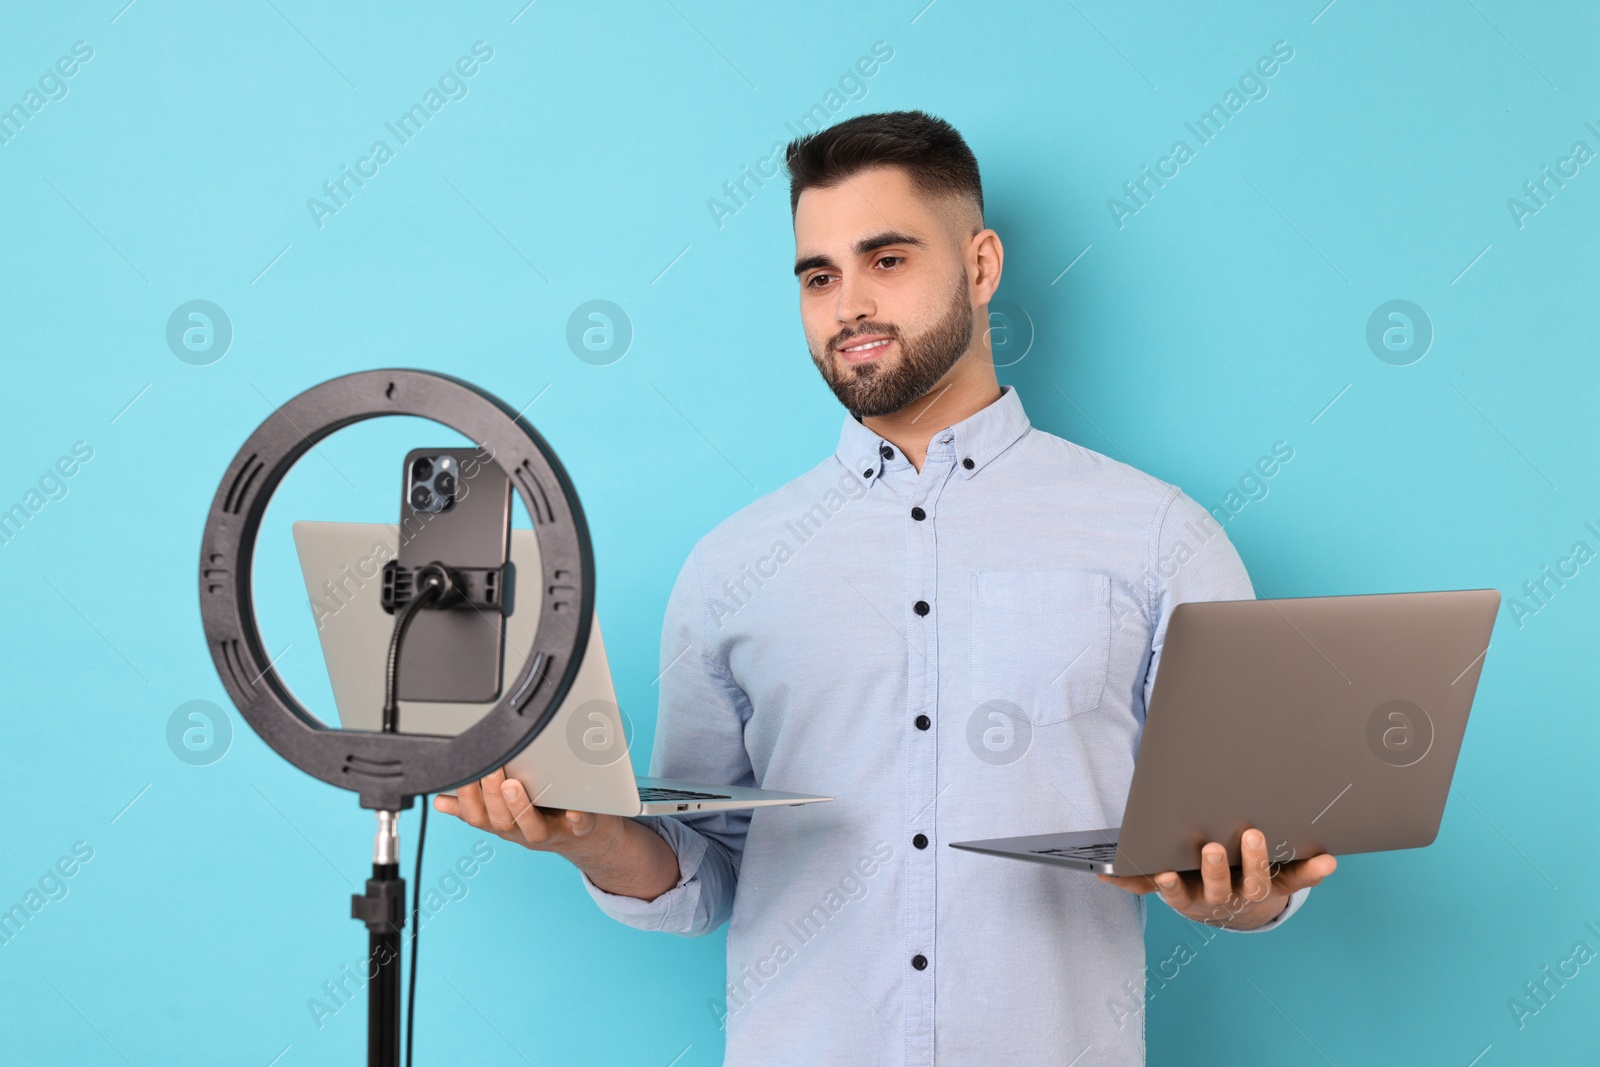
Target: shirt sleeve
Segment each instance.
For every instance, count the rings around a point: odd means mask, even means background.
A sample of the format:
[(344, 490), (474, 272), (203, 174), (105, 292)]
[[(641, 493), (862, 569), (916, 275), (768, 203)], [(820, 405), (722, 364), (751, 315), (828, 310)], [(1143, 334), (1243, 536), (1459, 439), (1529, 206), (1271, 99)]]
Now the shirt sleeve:
[(1300, 908), (1312, 890), (1308, 887), (1296, 891), (1290, 895), (1287, 905), (1280, 914), (1261, 926), (1249, 929), (1241, 929), (1229, 927), (1222, 928), (1231, 932), (1245, 934), (1262, 933), (1275, 929), (1282, 924), (1294, 913)]
[[(1157, 532), (1151, 543), (1152, 556), (1147, 573), (1147, 590), (1155, 622), (1150, 661), (1144, 685), (1146, 707), (1153, 688), (1170, 616), (1178, 603), (1202, 601), (1256, 599), (1254, 588), (1240, 557), (1215, 516), (1175, 487), (1167, 496), (1155, 524)], [(1263, 926), (1245, 930), (1223, 927), (1235, 933), (1263, 933), (1277, 928), (1301, 907), (1311, 890), (1307, 887), (1292, 894), (1284, 911)]]
[[(658, 713), (650, 776), (743, 787), (754, 785), (754, 773), (744, 746), (743, 729), (751, 711), (748, 697), (734, 680), (707, 636), (708, 612), (700, 574), (700, 547), (698, 543), (681, 569), (667, 603), (661, 644)], [(712, 932), (730, 917), (750, 814), (747, 809), (676, 816), (642, 816), (635, 819), (660, 835), (676, 853), (681, 877), (675, 886), (651, 901), (608, 893), (579, 872), (586, 889), (604, 913), (635, 928), (695, 937)]]
[(1240, 557), (1217, 519), (1190, 497), (1173, 487), (1165, 499), (1155, 521), (1156, 535), (1152, 537), (1146, 579), (1146, 590), (1154, 623), (1151, 656), (1144, 684), (1144, 700), (1146, 708), (1152, 692), (1171, 614), (1177, 605), (1183, 602), (1256, 599), (1253, 586)]

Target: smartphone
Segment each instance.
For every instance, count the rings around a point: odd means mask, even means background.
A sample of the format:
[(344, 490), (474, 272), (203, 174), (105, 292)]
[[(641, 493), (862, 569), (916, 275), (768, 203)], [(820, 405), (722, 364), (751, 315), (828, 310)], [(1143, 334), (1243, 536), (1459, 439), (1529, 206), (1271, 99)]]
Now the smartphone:
[(485, 448), (417, 448), (406, 455), (397, 558), (399, 579), (436, 560), (462, 575), (475, 602), (418, 611), (407, 630), (399, 665), (398, 696), (400, 700), (479, 703), (497, 700), (502, 686), (505, 616), (511, 612), (513, 575), (508, 563), (511, 490), (509, 477)]

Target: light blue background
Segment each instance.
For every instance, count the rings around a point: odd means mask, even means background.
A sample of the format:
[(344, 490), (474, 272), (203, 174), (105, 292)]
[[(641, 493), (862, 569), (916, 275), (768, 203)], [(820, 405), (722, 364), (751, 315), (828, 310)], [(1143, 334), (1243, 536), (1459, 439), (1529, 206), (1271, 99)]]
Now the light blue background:
[[(403, 364), (461, 375), (528, 409), (576, 480), (595, 537), (599, 602), (622, 699), (649, 751), (661, 609), (685, 553), (712, 524), (830, 453), (843, 413), (808, 361), (797, 317), (786, 184), (772, 181), (718, 228), (706, 201), (755, 163), (880, 40), (894, 53), (837, 116), (917, 106), (952, 120), (981, 159), (989, 213), (1008, 250), (1001, 296), (1026, 310), (1037, 336), (1026, 358), (1005, 370), (1036, 425), (1147, 469), (1212, 507), (1278, 439), (1296, 455), (1226, 527), (1264, 597), (1494, 585), (1506, 595), (1440, 838), (1427, 850), (1352, 857), (1280, 933), (1215, 940), (1149, 1001), (1150, 1062), (1504, 1065), (1578, 1062), (1600, 1042), (1600, 964), (1590, 963), (1519, 1030), (1506, 1003), (1597, 927), (1595, 642), (1600, 564), (1591, 563), (1519, 627), (1510, 599), (1581, 540), (1597, 549), (1595, 269), (1600, 163), (1590, 163), (1519, 229), (1505, 202), (1600, 123), (1594, 5), (1476, 0), (1395, 5), (1366, 0), (1132, 7), (1107, 2), (726, 4), (699, 0), (418, 5), (113, 1), (8, 7), (0, 20), (0, 106), (17, 100), (79, 39), (95, 56), (0, 152), (0, 346), (5, 388), (0, 507), (10, 507), (80, 439), (95, 455), (0, 553), (8, 815), (0, 846), (0, 906), (10, 907), (78, 840), (95, 856), (0, 954), (0, 1061), (21, 1064), (358, 1063), (365, 1052), (364, 999), (316, 1028), (305, 1002), (366, 948), (346, 901), (368, 872), (371, 813), (274, 756), (232, 711), (233, 748), (210, 767), (181, 763), (166, 744), (166, 721), (187, 700), (226, 702), (199, 629), (194, 567), (206, 509), (233, 451), (278, 402), (336, 373)], [(631, 932), (596, 913), (565, 863), (493, 840), (496, 855), (425, 928), (417, 1061), (716, 1065), (724, 944)], [(479, 39), (495, 56), (320, 230), (305, 204)], [(1105, 204), (1280, 40), (1295, 57), (1120, 230)], [(394, 462), (340, 438), (294, 474), (312, 516), (393, 521)], [(1421, 362), (1392, 367), (1366, 347), (1367, 316), (1396, 297), (1425, 308), (1437, 335)], [(594, 298), (623, 306), (636, 334), (624, 359), (601, 367), (578, 359), (565, 343), (568, 315)], [(236, 336), (220, 362), (194, 367), (166, 347), (167, 317), (192, 298), (224, 307)], [(482, 835), (436, 818), (423, 879), (431, 884)], [(1152, 968), (1195, 930), (1154, 905), (1147, 938)], [(281, 611), (304, 608), (290, 579)]]

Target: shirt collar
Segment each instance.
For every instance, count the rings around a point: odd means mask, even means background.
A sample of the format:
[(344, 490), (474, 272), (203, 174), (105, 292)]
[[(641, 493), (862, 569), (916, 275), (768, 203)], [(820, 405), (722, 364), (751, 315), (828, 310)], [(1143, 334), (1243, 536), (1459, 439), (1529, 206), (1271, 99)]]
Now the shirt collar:
[[(956, 463), (956, 473), (967, 478), (974, 476), (1025, 433), (1031, 425), (1013, 385), (1004, 385), (1000, 398), (961, 421), (934, 434), (928, 445), (929, 457), (952, 452)], [(846, 413), (836, 452), (838, 461), (857, 476), (875, 480), (887, 466), (910, 465), (899, 449), (859, 421), (853, 414)]]

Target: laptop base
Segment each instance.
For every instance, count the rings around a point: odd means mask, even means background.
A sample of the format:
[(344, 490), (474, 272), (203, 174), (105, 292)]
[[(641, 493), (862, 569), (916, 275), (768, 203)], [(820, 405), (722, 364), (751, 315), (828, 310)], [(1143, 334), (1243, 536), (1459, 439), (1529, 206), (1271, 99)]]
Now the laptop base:
[(1125, 861), (1119, 866), (1116, 862), (1117, 843), (1120, 827), (1101, 830), (1070, 832), (949, 843), (951, 848), (1099, 873), (1124, 874), (1130, 867)]

